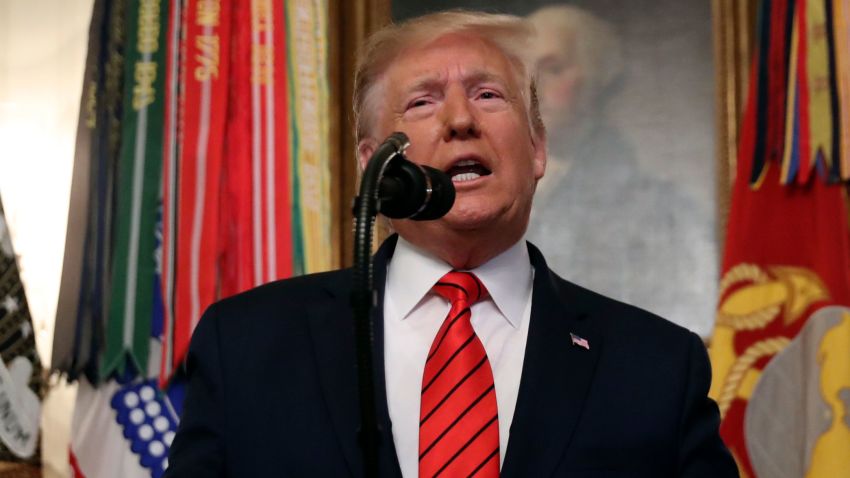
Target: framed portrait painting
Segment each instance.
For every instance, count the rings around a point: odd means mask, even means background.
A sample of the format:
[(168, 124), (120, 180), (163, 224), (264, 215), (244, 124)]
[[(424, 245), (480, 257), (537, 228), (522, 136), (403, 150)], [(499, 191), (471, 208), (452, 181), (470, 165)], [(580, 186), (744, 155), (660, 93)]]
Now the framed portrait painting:
[(568, 280), (611, 297), (642, 307), (708, 337), (712, 329), (717, 290), (723, 212), (718, 200), (725, 169), (717, 167), (721, 152), (717, 118), (717, 90), (712, 4), (703, 0), (566, 0), (562, 1), (524, 0), (477, 1), (473, 0), (390, 0), (390, 12), (395, 21), (443, 9), (460, 8), (509, 13), (527, 17), (538, 32), (530, 55), (536, 68), (541, 112), (547, 131), (548, 160), (546, 173), (538, 185), (527, 238), (541, 249), (550, 267)]

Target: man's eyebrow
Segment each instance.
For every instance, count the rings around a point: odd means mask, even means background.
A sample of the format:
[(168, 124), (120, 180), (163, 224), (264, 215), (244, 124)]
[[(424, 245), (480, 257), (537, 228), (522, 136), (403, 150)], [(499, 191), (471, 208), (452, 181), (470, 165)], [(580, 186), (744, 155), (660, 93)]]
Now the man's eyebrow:
[[(485, 70), (475, 70), (464, 75), (462, 81), (465, 87), (474, 86), (483, 83), (496, 83), (503, 86), (507, 86), (507, 81), (501, 76)], [(437, 74), (429, 74), (419, 78), (404, 89), (405, 94), (409, 94), (413, 92), (426, 91), (437, 89), (445, 84), (446, 79)]]
[(483, 83), (496, 83), (503, 86), (507, 86), (506, 80), (501, 76), (485, 70), (475, 70), (466, 75), (463, 79), (463, 83), (468, 87)]
[(416, 91), (431, 90), (435, 89), (443, 84), (446, 81), (436, 74), (431, 74), (418, 78), (417, 80), (407, 86), (404, 90), (408, 94)]

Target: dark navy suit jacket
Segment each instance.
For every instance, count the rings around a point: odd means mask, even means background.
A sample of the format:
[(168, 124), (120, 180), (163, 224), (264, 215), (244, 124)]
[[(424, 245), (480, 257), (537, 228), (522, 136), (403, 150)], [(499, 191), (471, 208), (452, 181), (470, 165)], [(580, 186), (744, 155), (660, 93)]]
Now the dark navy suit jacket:
[[(735, 464), (718, 435), (719, 414), (715, 403), (706, 397), (710, 381), (710, 367), (703, 343), (695, 334), (647, 312), (610, 299), (563, 280), (549, 270), (540, 252), (529, 244), (530, 259), (535, 270), (531, 319), (519, 392), (501, 477), (737, 477)], [(187, 358), (188, 387), (182, 422), (171, 448), (166, 478), (225, 477), (356, 477), (364, 475), (357, 439), (359, 417), (353, 322), (349, 306), (352, 272), (344, 270), (294, 278), (269, 284), (210, 306), (195, 331)], [(380, 445), (381, 477), (400, 477), (386, 402), (382, 337), (382, 306), (375, 310), (377, 409), (383, 432)], [(392, 236), (375, 256), (376, 283), (383, 293), (386, 266), (396, 244)], [(572, 344), (571, 333), (588, 341), (589, 349)]]

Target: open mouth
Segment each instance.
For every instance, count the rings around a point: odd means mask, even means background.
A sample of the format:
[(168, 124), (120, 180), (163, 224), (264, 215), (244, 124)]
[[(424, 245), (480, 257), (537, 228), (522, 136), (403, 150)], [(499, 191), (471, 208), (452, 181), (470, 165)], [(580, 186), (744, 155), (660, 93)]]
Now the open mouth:
[(466, 159), (457, 162), (446, 171), (446, 172), (455, 184), (456, 183), (471, 181), (481, 177), (490, 175), (491, 171), (485, 167), (480, 162), (470, 159)]

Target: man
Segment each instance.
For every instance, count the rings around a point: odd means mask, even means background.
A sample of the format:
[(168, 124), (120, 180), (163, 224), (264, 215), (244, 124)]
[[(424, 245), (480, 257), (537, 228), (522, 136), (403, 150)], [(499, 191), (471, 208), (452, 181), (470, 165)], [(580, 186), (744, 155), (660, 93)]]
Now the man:
[[(449, 11), (423, 17), (378, 32), (364, 49), (357, 76), (355, 106), (360, 161), (364, 164), (386, 135), (399, 130), (410, 136), (409, 160), (447, 171), (457, 188), (456, 204), (444, 218), (431, 222), (393, 221), (397, 235), (385, 242), (374, 261), (381, 307), (376, 311), (376, 407), (382, 433), (379, 452), (380, 476), (712, 476), (736, 476), (735, 465), (719, 438), (717, 406), (706, 397), (710, 372), (704, 348), (697, 336), (660, 318), (568, 283), (550, 271), (538, 249), (523, 242), (536, 183), (546, 171), (545, 132), (538, 115), (530, 62), (524, 57), (532, 31), (516, 17)], [(189, 386), (181, 428), (172, 446), (170, 476), (362, 476), (362, 460), (357, 441), (359, 422), (352, 316), (349, 307), (351, 271), (336, 271), (270, 284), (211, 306), (197, 328), (187, 360)]]

